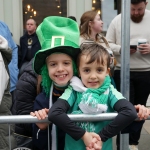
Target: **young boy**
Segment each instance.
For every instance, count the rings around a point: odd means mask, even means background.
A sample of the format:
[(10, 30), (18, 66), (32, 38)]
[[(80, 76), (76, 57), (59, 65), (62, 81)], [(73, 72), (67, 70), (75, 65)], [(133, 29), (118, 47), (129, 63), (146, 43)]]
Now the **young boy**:
[[(79, 76), (81, 77), (81, 81), (76, 77), (71, 78), (71, 84), (59, 98), (55, 104), (50, 108), (48, 116), (49, 120), (53, 122), (56, 125), (67, 133), (65, 140), (65, 150), (85, 150), (85, 146), (82, 140), (74, 141), (76, 140), (72, 138), (74, 134), (73, 132), (74, 126), (71, 122), (66, 113), (78, 114), (82, 113), (95, 114), (105, 112), (112, 112), (117, 111), (118, 113), (117, 117), (111, 122), (110, 121), (96, 122), (77, 122), (76, 124), (81, 127), (88, 132), (93, 132), (98, 133), (101, 139), (101, 143), (99, 140), (95, 143), (103, 145), (102, 150), (112, 150), (112, 141), (111, 137), (112, 137), (118, 133), (137, 118), (137, 115), (134, 106), (122, 96), (122, 94), (115, 89), (111, 84), (109, 75), (110, 67), (109, 69), (110, 63), (110, 56), (106, 49), (100, 45), (95, 43), (91, 44), (82, 44), (81, 49), (82, 50), (78, 57), (78, 64)], [(93, 148), (97, 149), (97, 145), (94, 143)]]
[[(36, 116), (41, 120), (40, 116), (48, 113), (49, 109), (57, 100), (59, 96), (61, 96), (64, 91), (67, 87), (72, 76), (77, 74), (75, 63), (74, 63), (80, 50), (79, 47), (79, 33), (78, 24), (74, 21), (70, 19), (61, 17), (47, 17), (39, 26), (36, 32), (38, 36), (42, 49), (37, 52), (35, 56), (33, 66), (36, 73), (42, 75), (42, 82), (43, 92), (38, 95), (34, 103), (34, 114), (32, 111), (30, 115)], [(45, 123), (38, 123), (33, 125), (33, 139), (34, 149), (39, 150), (63, 150), (64, 148), (65, 132), (59, 128), (58, 128), (51, 124)], [(83, 129), (78, 126), (77, 127), (74, 122), (74, 138), (78, 139), (82, 138), (86, 146), (90, 145), (95, 137), (100, 140), (99, 136), (96, 134), (87, 132)], [(50, 143), (50, 145), (47, 144)]]

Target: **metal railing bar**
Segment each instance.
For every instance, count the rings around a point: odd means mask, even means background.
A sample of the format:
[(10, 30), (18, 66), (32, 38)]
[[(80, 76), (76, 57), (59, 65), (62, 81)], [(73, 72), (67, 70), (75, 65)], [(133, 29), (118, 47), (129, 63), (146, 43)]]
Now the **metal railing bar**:
[[(49, 122), (47, 118), (43, 120), (38, 120), (37, 118), (30, 115), (13, 115), (11, 116), (0, 116), (0, 124), (11, 123), (9, 124), (22, 123), (36, 123)], [(67, 116), (69, 116), (71, 120), (76, 121), (93, 121), (91, 122), (96, 121), (112, 120), (117, 116), (117, 113), (104, 113), (102, 114), (92, 114), (94, 115), (86, 114), (72, 114)], [(150, 120), (150, 116), (146, 119), (149, 120)], [(138, 120), (137, 118), (136, 120)]]

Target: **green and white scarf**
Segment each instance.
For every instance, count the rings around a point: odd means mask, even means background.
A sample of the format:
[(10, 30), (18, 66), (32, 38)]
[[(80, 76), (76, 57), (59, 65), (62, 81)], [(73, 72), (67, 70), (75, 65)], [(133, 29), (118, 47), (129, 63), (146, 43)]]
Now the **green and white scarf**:
[[(88, 88), (84, 87), (84, 86), (79, 78), (75, 77), (72, 78), (70, 82), (71, 82), (70, 84), (73, 88), (76, 91), (80, 92), (78, 97), (80, 102), (79, 105), (79, 107), (83, 113), (102, 113), (107, 111), (107, 104), (109, 93), (109, 88), (111, 81), (109, 76), (106, 76), (104, 81), (102, 85), (97, 89)], [(79, 111), (78, 113), (80, 113)]]

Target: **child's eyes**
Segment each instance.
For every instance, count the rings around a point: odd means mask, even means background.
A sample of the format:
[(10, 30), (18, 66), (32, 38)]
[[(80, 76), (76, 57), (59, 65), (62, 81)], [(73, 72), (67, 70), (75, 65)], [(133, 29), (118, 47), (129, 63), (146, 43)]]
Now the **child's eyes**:
[(64, 65), (70, 65), (72, 63), (68, 62), (64, 62)]
[[(58, 65), (57, 63), (49, 63), (49, 66), (54, 67)], [(63, 62), (63, 65), (67, 66), (71, 64), (70, 62)]]
[(83, 70), (85, 73), (89, 73), (91, 71), (89, 69), (85, 69)]
[(56, 66), (56, 63), (50, 63), (50, 66)]
[(100, 72), (99, 73), (103, 71), (104, 70), (100, 68), (96, 70), (98, 71), (96, 72)]

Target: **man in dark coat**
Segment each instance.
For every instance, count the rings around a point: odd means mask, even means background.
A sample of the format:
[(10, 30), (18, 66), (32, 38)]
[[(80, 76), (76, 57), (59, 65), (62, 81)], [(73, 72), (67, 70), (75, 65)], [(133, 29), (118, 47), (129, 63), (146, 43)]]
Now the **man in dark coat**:
[(19, 69), (21, 69), (20, 73), (21, 72), (22, 72), (27, 63), (32, 59), (37, 51), (41, 49), (41, 48), (38, 38), (36, 34), (36, 26), (37, 28), (35, 20), (31, 19), (28, 19), (26, 23), (26, 32), (20, 39), (20, 43), (19, 58)]

